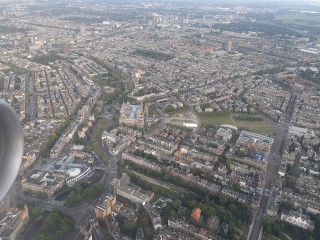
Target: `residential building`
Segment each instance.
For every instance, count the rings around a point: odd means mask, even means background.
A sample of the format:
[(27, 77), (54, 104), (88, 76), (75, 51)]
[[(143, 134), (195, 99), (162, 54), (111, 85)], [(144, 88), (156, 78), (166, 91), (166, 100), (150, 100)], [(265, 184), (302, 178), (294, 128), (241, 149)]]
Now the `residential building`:
[(308, 230), (313, 231), (315, 227), (315, 222), (311, 220), (309, 216), (302, 213), (302, 210), (298, 211), (290, 210), (291, 211), (283, 210), (281, 213), (281, 220)]

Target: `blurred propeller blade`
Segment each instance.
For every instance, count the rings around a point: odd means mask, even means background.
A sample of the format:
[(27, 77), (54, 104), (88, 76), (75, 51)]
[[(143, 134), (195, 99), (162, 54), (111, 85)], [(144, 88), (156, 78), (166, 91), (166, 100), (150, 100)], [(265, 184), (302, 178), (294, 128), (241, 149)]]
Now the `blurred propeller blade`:
[(22, 159), (23, 153), (23, 147), (24, 143), (23, 136), (23, 130), (18, 116), (11, 106), (4, 101), (0, 99), (0, 200), (2, 200), (5, 196), (11, 187), (18, 173)]

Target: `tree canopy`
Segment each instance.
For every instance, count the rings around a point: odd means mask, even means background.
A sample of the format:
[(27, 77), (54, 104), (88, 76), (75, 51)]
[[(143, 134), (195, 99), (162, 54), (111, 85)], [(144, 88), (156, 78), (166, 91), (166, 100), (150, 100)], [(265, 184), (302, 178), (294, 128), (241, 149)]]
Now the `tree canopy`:
[(37, 240), (58, 240), (65, 239), (69, 236), (72, 231), (74, 226), (74, 222), (71, 218), (66, 216), (61, 212), (58, 210), (52, 210), (48, 215), (39, 230), (35, 238)]

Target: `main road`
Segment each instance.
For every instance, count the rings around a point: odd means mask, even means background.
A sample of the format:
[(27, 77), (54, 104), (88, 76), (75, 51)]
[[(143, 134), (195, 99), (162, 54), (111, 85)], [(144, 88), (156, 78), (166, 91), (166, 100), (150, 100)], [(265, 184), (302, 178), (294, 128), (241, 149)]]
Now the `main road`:
[(292, 94), (289, 100), (288, 106), (286, 110), (286, 114), (284, 122), (280, 123), (277, 128), (276, 135), (274, 139), (270, 154), (268, 158), (268, 164), (265, 171), (265, 180), (264, 189), (261, 196), (258, 208), (254, 216), (249, 232), (247, 240), (257, 240), (261, 239), (262, 235), (262, 228), (261, 224), (264, 217), (266, 213), (267, 208), (269, 199), (269, 193), (272, 188), (276, 187), (279, 175), (278, 174), (281, 162), (282, 146), (283, 146), (285, 137), (287, 134), (291, 119), (294, 108), (295, 103), (297, 96)]
[(34, 96), (35, 92), (33, 84), (33, 76), (31, 75), (27, 77), (27, 78), (29, 82), (28, 86), (29, 98), (29, 106), (28, 110), (30, 115), (31, 120), (34, 122), (36, 119), (36, 114), (35, 103)]

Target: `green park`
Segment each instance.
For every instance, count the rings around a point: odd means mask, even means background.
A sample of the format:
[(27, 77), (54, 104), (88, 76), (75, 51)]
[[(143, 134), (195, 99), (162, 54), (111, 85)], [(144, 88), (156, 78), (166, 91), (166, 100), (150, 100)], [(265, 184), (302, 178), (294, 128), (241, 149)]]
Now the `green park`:
[(271, 134), (275, 132), (275, 128), (268, 122), (262, 117), (258, 115), (240, 114), (236, 114), (225, 111), (226, 112), (222, 112), (202, 113), (200, 115), (201, 125), (204, 127), (217, 127), (224, 124), (233, 125), (241, 129), (259, 134)]

